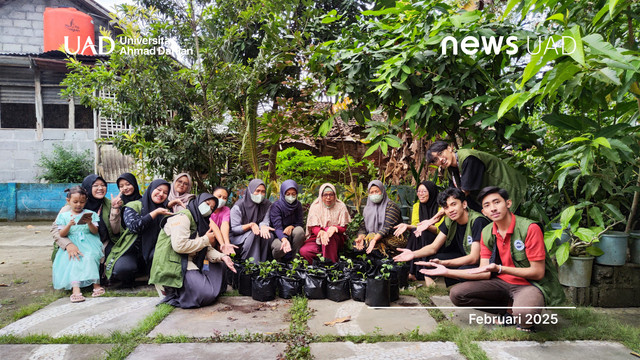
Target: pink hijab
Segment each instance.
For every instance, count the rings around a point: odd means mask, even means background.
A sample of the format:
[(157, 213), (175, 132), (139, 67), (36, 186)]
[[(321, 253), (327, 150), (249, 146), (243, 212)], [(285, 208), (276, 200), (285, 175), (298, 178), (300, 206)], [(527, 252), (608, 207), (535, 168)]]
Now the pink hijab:
[[(177, 199), (181, 200), (185, 207), (178, 204), (173, 206), (171, 210), (175, 213), (185, 209), (187, 204), (191, 199), (195, 198), (195, 195), (190, 193), (193, 185), (192, 179), (190, 175), (186, 173), (181, 173), (175, 176), (173, 180), (168, 198), (168, 202)], [(175, 185), (177, 180), (184, 176), (188, 179), (188, 185), (186, 191), (180, 196), (175, 189)]]
[[(326, 183), (321, 185), (319, 191), (319, 196), (311, 205), (308, 212), (307, 224), (306, 228), (307, 236), (311, 233), (310, 228), (314, 226), (326, 227), (329, 226), (338, 226), (345, 227), (351, 220), (347, 207), (343, 202), (337, 199), (337, 194), (335, 187), (331, 183)], [(329, 187), (336, 196), (335, 204), (331, 208), (327, 208), (322, 201), (322, 195)]]

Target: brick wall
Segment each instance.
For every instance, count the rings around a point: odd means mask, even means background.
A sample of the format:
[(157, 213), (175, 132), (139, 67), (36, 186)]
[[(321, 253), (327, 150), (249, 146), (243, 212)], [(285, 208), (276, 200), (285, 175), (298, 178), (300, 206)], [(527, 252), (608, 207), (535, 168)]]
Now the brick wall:
[(601, 307), (640, 307), (640, 264), (627, 263), (623, 266), (610, 266), (594, 264), (593, 268), (591, 286), (587, 288), (566, 287), (565, 289), (568, 299), (577, 305)]

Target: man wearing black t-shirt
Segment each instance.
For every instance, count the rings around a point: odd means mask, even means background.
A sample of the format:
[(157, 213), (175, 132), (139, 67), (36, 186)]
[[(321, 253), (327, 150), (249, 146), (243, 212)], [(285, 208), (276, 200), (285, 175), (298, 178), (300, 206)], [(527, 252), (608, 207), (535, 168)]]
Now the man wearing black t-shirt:
[[(433, 263), (440, 264), (449, 268), (467, 268), (477, 266), (480, 258), (480, 242), (482, 229), (489, 224), (489, 220), (479, 213), (467, 208), (467, 203), (465, 195), (461, 190), (454, 188), (449, 188), (438, 195), (438, 203), (443, 209), (448, 218), (439, 226), (440, 232), (431, 244), (415, 251), (407, 249), (397, 249), (403, 253), (393, 258), (397, 261), (409, 261), (415, 258), (426, 258)], [(448, 287), (458, 281), (452, 279), (445, 278)], [(433, 285), (433, 280), (425, 276), (425, 282), (429, 285)]]

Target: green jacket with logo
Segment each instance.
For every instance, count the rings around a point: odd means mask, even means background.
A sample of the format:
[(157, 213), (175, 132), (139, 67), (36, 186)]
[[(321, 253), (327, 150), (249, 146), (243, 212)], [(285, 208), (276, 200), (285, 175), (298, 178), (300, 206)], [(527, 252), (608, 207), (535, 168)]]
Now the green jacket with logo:
[[(468, 156), (474, 156), (484, 163), (485, 167), (482, 182), (482, 188), (489, 186), (497, 186), (503, 188), (507, 191), (512, 202), (511, 210), (515, 211), (524, 200), (527, 189), (527, 178), (506, 163), (501, 159), (495, 156), (485, 152), (469, 149), (457, 149), (458, 165), (462, 177), (462, 165)], [(473, 192), (472, 196), (476, 197), (479, 190)]]
[[(471, 250), (471, 245), (473, 241), (472, 236), (472, 230), (474, 222), (479, 218), (485, 218), (482, 214), (472, 210), (468, 208), (468, 216), (469, 218), (466, 226), (464, 240), (462, 245), (465, 251), (466, 255), (469, 255)], [(457, 223), (453, 224), (455, 223), (450, 218), (446, 217), (445, 221), (445, 225), (448, 229), (447, 238), (446, 237), (445, 247), (449, 246), (454, 239), (457, 229)], [(469, 238), (472, 241), (468, 241)]]
[[(545, 273), (543, 279), (536, 281), (527, 279), (530, 283), (540, 289), (544, 296), (546, 306), (556, 306), (562, 304), (565, 299), (565, 294), (558, 280), (557, 270), (545, 248)], [(522, 268), (530, 267), (530, 263), (526, 254), (526, 248), (516, 249), (515, 244), (519, 239), (523, 244), (527, 235), (529, 226), (535, 222), (523, 217), (515, 216), (516, 222), (510, 243), (511, 254), (515, 267)], [(493, 233), (493, 222), (483, 229), (482, 236), (485, 245), (489, 250), (494, 250), (496, 246), (496, 237)]]

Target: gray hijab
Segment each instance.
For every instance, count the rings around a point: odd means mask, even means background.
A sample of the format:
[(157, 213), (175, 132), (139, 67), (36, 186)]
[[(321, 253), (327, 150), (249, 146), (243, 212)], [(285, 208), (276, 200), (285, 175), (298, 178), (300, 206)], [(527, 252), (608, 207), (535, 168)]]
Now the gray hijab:
[(376, 233), (382, 229), (384, 224), (386, 210), (389, 199), (386, 192), (386, 188), (382, 182), (378, 180), (373, 180), (368, 185), (368, 190), (370, 190), (372, 186), (378, 187), (382, 193), (383, 197), (380, 203), (376, 204), (368, 198), (363, 213), (364, 220), (367, 233)]
[(251, 199), (251, 196), (260, 185), (266, 186), (262, 180), (258, 179), (252, 179), (250, 182), (242, 200), (237, 202), (241, 211), (242, 217), (241, 224), (247, 224), (253, 222), (259, 223), (264, 217), (271, 205), (271, 202), (266, 198), (259, 204), (254, 203)]

